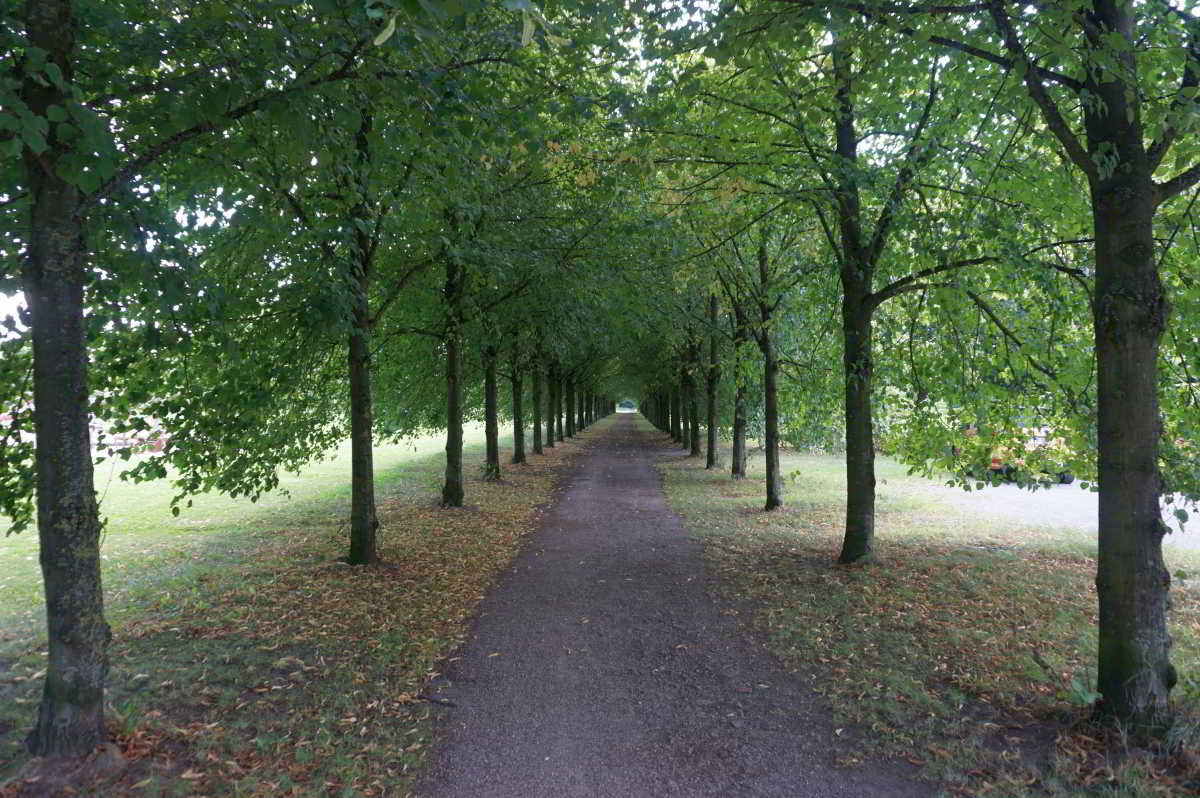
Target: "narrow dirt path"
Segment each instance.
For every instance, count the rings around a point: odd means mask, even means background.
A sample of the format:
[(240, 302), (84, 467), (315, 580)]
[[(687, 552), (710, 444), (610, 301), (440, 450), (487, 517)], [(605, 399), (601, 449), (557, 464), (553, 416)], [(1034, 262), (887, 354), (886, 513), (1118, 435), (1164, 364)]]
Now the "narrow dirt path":
[(538, 798), (542, 796), (926, 796), (934, 792), (898, 767), (875, 765), (846, 770), (834, 766), (830, 722), (823, 702), (800, 678), (784, 671), (711, 601), (701, 550), (667, 507), (654, 461), (666, 454), (637, 429), (633, 415), (619, 415), (594, 439), (567, 477), (563, 493), (511, 570), (486, 597), (470, 638), (438, 689), (437, 698), (454, 704), (444, 710), (440, 747), (421, 791), (423, 795)]

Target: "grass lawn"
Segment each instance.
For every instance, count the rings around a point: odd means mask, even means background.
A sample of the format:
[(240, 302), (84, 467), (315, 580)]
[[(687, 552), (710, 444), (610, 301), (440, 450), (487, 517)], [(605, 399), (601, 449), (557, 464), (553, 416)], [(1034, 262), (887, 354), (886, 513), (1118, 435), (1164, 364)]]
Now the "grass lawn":
[[(1182, 679), (1175, 691), (1181, 721), (1166, 744), (1149, 751), (1130, 748), (1088, 726), (1087, 705), (1093, 700), (1095, 647), (1094, 542), (1078, 532), (975, 517), (930, 494), (928, 481), (906, 475), (904, 467), (886, 458), (878, 459), (877, 561), (865, 566), (837, 567), (844, 521), (845, 469), (840, 457), (783, 452), (786, 504), (779, 512), (763, 513), (763, 457), (751, 457), (749, 478), (734, 484), (725, 470), (705, 472), (702, 459), (671, 460), (662, 466), (671, 504), (702, 542), (729, 598), (740, 602), (782, 661), (815, 679), (831, 703), (842, 765), (881, 755), (909, 761), (949, 794), (1001, 796), (1102, 794), (1120, 796), (1200, 794), (1200, 590), (1194, 581), (1172, 585), (1174, 658)], [(1168, 567), (1195, 574), (1200, 568), (1200, 552), (1168, 550)]]
[[(469, 430), (466, 449), (467, 507), (444, 511), (437, 506), (444, 463), (442, 438), (430, 438), (377, 448), (375, 458), (383, 567), (357, 569), (338, 562), (348, 546), (349, 458), (345, 449), (282, 482), (291, 495), (276, 493), (252, 502), (204, 495), (176, 519), (169, 511), (170, 488), (162, 483), (133, 485), (107, 478), (107, 463), (97, 469), (97, 488), (109, 520), (102, 548), (107, 615), (114, 631), (109, 682), (111, 730), (130, 766), (110, 781), (91, 785), (98, 795), (405, 795), (428, 743), (430, 706), (418, 692), (465, 632), (465, 624), (493, 576), (510, 561), (524, 535), (536, 526), (539, 507), (551, 497), (558, 469), (581, 444), (570, 440), (523, 466), (505, 466), (501, 482), (482, 482), (482, 430)], [(0, 539), (0, 783), (24, 765), (23, 736), (33, 723), (45, 660), (40, 578), (34, 534)], [(11, 782), (2, 796), (48, 794), (44, 783)]]

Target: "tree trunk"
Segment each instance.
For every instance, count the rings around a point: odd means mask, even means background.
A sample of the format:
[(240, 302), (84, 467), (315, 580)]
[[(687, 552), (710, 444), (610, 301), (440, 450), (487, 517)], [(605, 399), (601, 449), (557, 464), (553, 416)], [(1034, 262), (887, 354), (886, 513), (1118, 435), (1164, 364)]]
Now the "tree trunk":
[[(376, 540), (378, 527), (374, 488), (372, 399), (370, 365), (369, 273), (365, 264), (355, 269), (352, 303), (354, 327), (350, 335), (348, 352), (350, 391), (352, 488), (351, 504), (350, 547), (347, 562), (354, 565), (365, 565), (378, 563), (377, 544)], [(362, 248), (360, 252), (368, 252), (369, 248)]]
[(746, 478), (747, 456), (746, 431), (747, 426), (746, 389), (742, 368), (743, 348), (747, 341), (748, 329), (744, 312), (740, 304), (734, 302), (735, 326), (734, 336), (735, 384), (731, 477), (736, 480)]
[(692, 420), (690, 415), (693, 404), (690, 380), (685, 370), (681, 376), (680, 405), (680, 446), (686, 451), (690, 449), (691, 441)]
[(872, 365), (871, 333), (873, 261), (864, 242), (856, 169), (858, 140), (855, 127), (850, 55), (838, 42), (833, 50), (834, 68), (837, 80), (835, 126), (836, 145), (841, 171), (836, 197), (841, 247), (840, 275), (842, 287), (844, 410), (846, 444), (847, 510), (843, 546), (838, 562), (850, 563), (871, 558), (873, 549), (875, 488), (871, 395)]
[(565, 383), (565, 411), (566, 437), (574, 437), (576, 433), (575, 407), (575, 385), (573, 379), (567, 379)]
[[(688, 412), (690, 423), (689, 448), (689, 456), (700, 457), (701, 451), (699, 406), (695, 378), (689, 373), (689, 408)], [(698, 365), (698, 357), (692, 361)]]
[(554, 448), (556, 443), (555, 416), (557, 375), (555, 369), (552, 364), (547, 371), (546, 391), (547, 397), (545, 440), (545, 447)]
[(485, 381), (485, 456), (484, 479), (491, 481), (500, 479), (501, 475), (499, 456), (498, 398), (497, 391), (497, 362), (498, 350), (494, 345), (487, 345), (484, 351)]
[[(85, 755), (104, 739), (104, 688), (108, 667), (107, 648), (111, 635), (104, 617), (99, 554), (101, 526), (95, 494), (88, 416), (88, 382), (83, 290), (87, 278), (83, 215), (79, 192), (57, 175), (55, 166), (73, 145), (58, 141), (51, 124), (46, 149), (39, 156), (25, 149), (24, 162), (32, 203), (30, 231), (24, 268), (24, 289), (32, 319), (34, 415), (39, 556), (45, 590), (48, 644), (46, 679), (36, 722), (25, 743), (35, 756), (62, 757)], [(66, 84), (71, 82), (74, 22), (68, 0), (29, 0), (26, 6), (26, 30), (30, 44), (45, 51), (48, 62), (57, 65)], [(44, 118), (50, 105), (70, 106), (64, 90), (27, 76), (21, 90), (34, 117)]]
[(873, 554), (875, 497), (874, 448), (871, 393), (873, 372), (871, 312), (861, 286), (844, 279), (843, 300), (844, 376), (847, 494), (847, 506), (844, 539), (839, 562), (845, 564), (871, 559)]
[(770, 330), (763, 332), (767, 342), (763, 349), (765, 420), (766, 510), (772, 510), (782, 505), (782, 480), (780, 472), (779, 448), (777, 381), (778, 363), (773, 339)]
[(779, 451), (777, 375), (779, 367), (772, 327), (772, 308), (768, 298), (770, 275), (765, 237), (758, 251), (760, 278), (760, 297), (759, 301), (761, 324), (759, 335), (764, 371), (766, 499), (765, 510), (770, 511), (782, 505), (782, 480), (780, 472)]
[(524, 421), (523, 412), (523, 381), (515, 353), (511, 365), (512, 408), (513, 424), (513, 449), (512, 464), (522, 464), (526, 462)]
[(680, 415), (681, 404), (679, 392), (679, 388), (673, 388), (670, 393), (669, 407), (670, 425), (670, 431), (671, 437), (674, 442), (681, 443), (683, 439), (682, 426)]
[(532, 410), (533, 452), (540, 455), (544, 454), (542, 432), (542, 416), (541, 412), (542, 400), (542, 375), (540, 369), (535, 366), (532, 372), (531, 398)]
[(446, 356), (447, 418), (446, 469), (441, 504), (446, 507), (462, 507), (464, 496), (462, 461), (463, 435), (461, 384), (460, 325), (461, 302), (465, 277), (463, 270), (452, 258), (448, 258), (446, 265), (446, 284), (444, 290), (448, 311), (445, 344)]
[(714, 469), (718, 464), (718, 445), (717, 390), (719, 381), (717, 324), (719, 307), (717, 295), (713, 292), (709, 299), (709, 323), (710, 327), (709, 356), (706, 373), (707, 432), (706, 469)]
[[(1095, 236), (1096, 283), (1093, 307), (1097, 364), (1099, 519), (1097, 587), (1099, 603), (1098, 689), (1103, 697), (1100, 708), (1140, 736), (1164, 729), (1170, 722), (1169, 693), (1177, 678), (1169, 657), (1172, 641), (1167, 625), (1171, 577), (1162, 559), (1161, 542), (1166, 530), (1160, 515), (1161, 478), (1157, 452), (1162, 431), (1158, 399), (1158, 347), (1170, 313), (1155, 259), (1153, 171), (1144, 148), (1139, 114), (1128, 105), (1130, 96), (1123, 81), (1090, 86), (1099, 102), (1086, 117), (1089, 152), (1114, 151), (1119, 166), (1107, 179), (1092, 178), (1090, 188)], [(1109, 18), (1101, 20), (1107, 30), (1129, 31), (1131, 7), (1097, 3)]]
[(1113, 180), (1093, 191), (1097, 270), (1095, 312), (1099, 449), (1099, 541), (1097, 583), (1099, 603), (1099, 655), (1098, 688), (1103, 697), (1103, 709), (1136, 729), (1163, 728), (1170, 720), (1168, 695), (1177, 678), (1169, 659), (1172, 640), (1167, 627), (1170, 578), (1162, 557), (1161, 542), (1166, 530), (1160, 515), (1161, 478), (1158, 468), (1158, 443), (1161, 433), (1157, 389), (1158, 344), (1167, 319), (1168, 309), (1154, 259), (1152, 212), (1147, 212), (1147, 186), (1113, 185)]
[(740, 377), (735, 385), (734, 414), (732, 434), (731, 475), (734, 480), (745, 478), (747, 463), (747, 452), (746, 431), (747, 425), (746, 388)]
[(555, 382), (555, 398), (554, 403), (556, 435), (558, 441), (562, 442), (566, 439), (564, 424), (564, 382), (561, 376), (557, 376)]

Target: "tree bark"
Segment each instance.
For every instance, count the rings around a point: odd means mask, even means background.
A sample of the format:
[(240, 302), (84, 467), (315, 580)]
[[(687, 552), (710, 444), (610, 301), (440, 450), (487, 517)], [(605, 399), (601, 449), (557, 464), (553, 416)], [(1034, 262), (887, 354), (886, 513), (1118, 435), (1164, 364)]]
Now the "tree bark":
[(856, 169), (858, 138), (855, 128), (851, 70), (848, 53), (838, 42), (833, 51), (834, 67), (837, 80), (835, 124), (835, 140), (841, 170), (836, 197), (841, 245), (840, 277), (842, 286), (844, 409), (846, 445), (847, 503), (844, 537), (839, 563), (850, 563), (868, 559), (873, 555), (875, 489), (871, 386), (873, 367), (871, 346), (873, 261), (864, 243)]
[(734, 416), (732, 432), (731, 477), (736, 480), (746, 478), (747, 453), (746, 430), (747, 426), (746, 387), (739, 378), (735, 385), (734, 410)]
[[(699, 406), (696, 385), (696, 379), (689, 370), (689, 408), (688, 412), (690, 423), (689, 448), (689, 457), (699, 457), (701, 453), (700, 422)], [(692, 362), (694, 366), (699, 367), (699, 347), (692, 347)]]
[(780, 472), (779, 447), (777, 379), (778, 371), (778, 362), (774, 342), (769, 331), (763, 333), (767, 340), (763, 349), (764, 383), (766, 498), (765, 509), (769, 511), (782, 505), (782, 480)]
[[(1088, 83), (1098, 102), (1084, 106), (1089, 153), (1113, 151), (1119, 165), (1109, 177), (1093, 176), (1089, 180), (1095, 237), (1096, 291), (1093, 305), (1097, 366), (1099, 513), (1097, 588), (1099, 601), (1098, 690), (1103, 697), (1100, 707), (1140, 736), (1162, 730), (1171, 722), (1169, 694), (1177, 679), (1170, 657), (1172, 641), (1167, 624), (1171, 578), (1162, 558), (1161, 543), (1166, 530), (1160, 515), (1159, 441), (1162, 434), (1158, 397), (1158, 348), (1170, 313), (1155, 259), (1153, 170), (1145, 149), (1140, 110), (1135, 106), (1137, 91), (1115, 76), (1109, 83)], [(1129, 38), (1134, 10), (1127, 4), (1098, 1), (1088, 16), (1103, 31), (1115, 31)], [(1129, 74), (1136, 74), (1132, 45), (1122, 56)]]
[(485, 454), (484, 479), (490, 481), (499, 480), (501, 476), (499, 456), (499, 439), (497, 377), (497, 365), (498, 351), (496, 346), (489, 344), (484, 349), (485, 383)]
[(718, 466), (718, 443), (717, 390), (719, 381), (717, 324), (719, 308), (717, 295), (713, 292), (709, 299), (708, 318), (710, 327), (709, 336), (709, 355), (706, 373), (707, 432), (706, 469), (712, 469)]
[(844, 398), (845, 402), (847, 497), (846, 526), (839, 562), (845, 564), (868, 560), (873, 556), (875, 494), (874, 447), (871, 392), (873, 375), (871, 311), (860, 287), (843, 278)]
[[(349, 338), (348, 356), (350, 389), (352, 490), (351, 502), (350, 547), (347, 562), (356, 566), (378, 563), (377, 540), (378, 523), (375, 499), (373, 463), (373, 417), (370, 360), (369, 267), (361, 263), (354, 271), (353, 308), (353, 329)], [(368, 249), (363, 247), (359, 252), (366, 253)]]
[(525, 443), (525, 435), (523, 411), (523, 381), (518, 362), (515, 351), (511, 363), (512, 410), (513, 422), (513, 449), (512, 464), (522, 464), (526, 462)]
[(554, 448), (556, 444), (555, 418), (557, 376), (553, 363), (548, 367), (546, 387), (547, 401), (545, 440), (545, 447)]
[(681, 371), (680, 408), (680, 445), (685, 451), (690, 450), (692, 425), (691, 412), (693, 406), (691, 381), (685, 369)]
[(447, 417), (446, 468), (441, 504), (446, 507), (462, 507), (464, 498), (462, 459), (463, 439), (460, 335), (461, 303), (465, 278), (464, 270), (451, 258), (447, 258), (444, 294), (448, 308), (445, 342), (446, 357)]
[(780, 472), (779, 448), (777, 375), (779, 367), (772, 327), (773, 306), (769, 300), (770, 270), (765, 236), (758, 250), (760, 289), (759, 304), (761, 324), (759, 335), (759, 343), (763, 358), (764, 381), (766, 500), (764, 510), (770, 511), (782, 505), (782, 480)]
[[(47, 673), (35, 726), (25, 740), (29, 751), (36, 756), (66, 757), (86, 754), (104, 739), (104, 687), (108, 669), (107, 646), (112, 635), (104, 617), (99, 554), (101, 526), (95, 494), (88, 416), (89, 401), (84, 306), (86, 263), (85, 223), (79, 191), (57, 175), (56, 166), (72, 145), (58, 140), (52, 123), (47, 138), (48, 148), (37, 156), (26, 148), (23, 159), (32, 202), (30, 232), (23, 273), (24, 289), (32, 319), (34, 426), (38, 444), (35, 455), (39, 552), (46, 602), (48, 645)], [(48, 61), (58, 66), (66, 85), (73, 79), (74, 20), (69, 0), (28, 0), (26, 7), (26, 30), (30, 44), (45, 51)], [(69, 106), (68, 93), (31, 75), (24, 78), (21, 94), (35, 117), (44, 118), (50, 105)]]
[(746, 430), (747, 426), (746, 388), (742, 370), (743, 346), (747, 344), (748, 328), (745, 313), (739, 303), (735, 302), (733, 307), (735, 316), (734, 345), (734, 353), (735, 365), (734, 369), (735, 385), (732, 454), (731, 477), (736, 480), (746, 478), (747, 457)]
[[(355, 246), (352, 256), (351, 278), (352, 327), (348, 347), (348, 358), (350, 393), (352, 481), (349, 564), (368, 565), (378, 563), (377, 539), (378, 522), (375, 498), (373, 462), (373, 418), (370, 352), (371, 332), (370, 295), (373, 243), (364, 225), (355, 223), (353, 227)], [(365, 108), (356, 138), (359, 171), (364, 173), (370, 159), (369, 138), (373, 121), (370, 111)], [(366, 221), (370, 214), (365, 196), (355, 207), (351, 215), (351, 222)]]
[(670, 433), (673, 441), (679, 443), (683, 442), (682, 425), (680, 416), (681, 404), (679, 390), (678, 388), (673, 388), (670, 393), (669, 406), (669, 413)]
[(1157, 388), (1158, 344), (1169, 313), (1153, 255), (1153, 214), (1149, 214), (1145, 181), (1113, 180), (1093, 188), (1097, 275), (1094, 307), (1098, 381), (1099, 533), (1097, 584), (1099, 603), (1099, 653), (1098, 688), (1103, 697), (1102, 709), (1136, 728), (1154, 730), (1170, 722), (1169, 691), (1177, 679), (1169, 658), (1172, 640), (1167, 628), (1170, 576), (1162, 557), (1161, 542), (1166, 530), (1160, 515), (1161, 477), (1158, 468), (1158, 443), (1161, 433)]
[(532, 371), (531, 401), (532, 411), (533, 452), (540, 455), (544, 454), (542, 432), (542, 375), (539, 367), (535, 366)]
[(558, 441), (563, 442), (566, 436), (565, 433), (563, 412), (564, 394), (564, 382), (560, 373), (556, 373), (554, 400), (555, 428), (555, 433)]
[(576, 433), (575, 404), (575, 386), (573, 378), (568, 378), (565, 382), (565, 411), (566, 437), (574, 437)]

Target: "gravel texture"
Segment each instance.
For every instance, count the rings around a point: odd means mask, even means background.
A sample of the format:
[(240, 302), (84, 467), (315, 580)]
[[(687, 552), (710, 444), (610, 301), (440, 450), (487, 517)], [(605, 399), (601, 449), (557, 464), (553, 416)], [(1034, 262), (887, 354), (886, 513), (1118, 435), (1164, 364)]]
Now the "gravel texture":
[(421, 794), (429, 796), (691, 796), (896, 797), (933, 795), (908, 766), (877, 762), (846, 770), (835, 765), (834, 735), (827, 708), (806, 677), (786, 672), (714, 600), (700, 549), (666, 505), (655, 460), (670, 455), (645, 432), (640, 432), (632, 415), (620, 414), (595, 436), (565, 478), (558, 499), (513, 566), (486, 597), (467, 643), (429, 694), (441, 705), (441, 732)]

